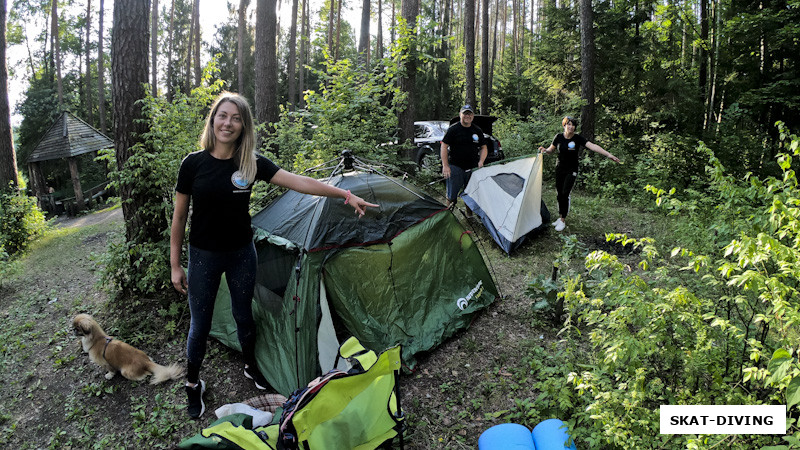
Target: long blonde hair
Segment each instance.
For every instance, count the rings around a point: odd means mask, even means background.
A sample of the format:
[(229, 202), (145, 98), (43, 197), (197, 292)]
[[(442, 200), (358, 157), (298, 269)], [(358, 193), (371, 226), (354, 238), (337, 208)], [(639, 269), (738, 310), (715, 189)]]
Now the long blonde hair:
[(238, 94), (226, 91), (219, 94), (208, 115), (199, 143), (202, 148), (209, 151), (213, 149), (216, 143), (216, 137), (214, 133), (214, 118), (221, 104), (231, 102), (236, 106), (240, 115), (242, 124), (242, 131), (236, 143), (236, 150), (234, 154), (234, 158), (238, 157), (238, 167), (243, 179), (247, 180), (248, 185), (253, 183), (256, 174), (255, 137), (254, 122), (249, 103), (245, 98)]

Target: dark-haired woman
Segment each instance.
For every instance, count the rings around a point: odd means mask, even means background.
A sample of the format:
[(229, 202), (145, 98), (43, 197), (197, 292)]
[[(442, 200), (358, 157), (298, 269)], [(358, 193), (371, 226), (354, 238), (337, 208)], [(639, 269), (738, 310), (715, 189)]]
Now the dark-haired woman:
[[(218, 97), (209, 114), (200, 141), (201, 150), (188, 155), (181, 164), (178, 176), (170, 243), (171, 280), (176, 291), (188, 295), (191, 318), (187, 347), (187, 410), (190, 417), (199, 418), (206, 409), (202, 398), (206, 384), (198, 377), (206, 349), (206, 341), (210, 331), (216, 294), (223, 274), (225, 274), (231, 297), (232, 313), (237, 325), (237, 336), (241, 346), (244, 360), (244, 376), (253, 380), (258, 390), (269, 387), (257, 366), (255, 356), (255, 327), (251, 304), (254, 292), (257, 261), (249, 213), (249, 203), (253, 182), (260, 180), (307, 194), (341, 198), (355, 209), (356, 214), (363, 216), (367, 207), (377, 207), (346, 190), (282, 170), (269, 160), (255, 152), (254, 123), (248, 101), (239, 95), (225, 92)], [(191, 200), (192, 211), (188, 251), (188, 277), (181, 265), (181, 253)]]
[(579, 122), (575, 119), (566, 115), (561, 122), (565, 132), (557, 134), (548, 148), (539, 147), (539, 151), (543, 153), (551, 153), (558, 148), (558, 160), (556, 168), (556, 182), (557, 198), (560, 216), (553, 224), (557, 231), (562, 231), (566, 225), (565, 220), (570, 208), (570, 194), (578, 175), (580, 156), (584, 147), (602, 155), (620, 164), (619, 159), (601, 147), (589, 141), (579, 134), (574, 133)]

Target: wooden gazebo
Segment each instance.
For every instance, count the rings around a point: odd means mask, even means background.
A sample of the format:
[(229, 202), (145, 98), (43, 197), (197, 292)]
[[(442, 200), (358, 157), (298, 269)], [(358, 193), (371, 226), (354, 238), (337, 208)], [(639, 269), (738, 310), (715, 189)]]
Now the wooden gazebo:
[[(33, 191), (43, 208), (47, 208), (45, 204), (50, 195), (40, 163), (53, 160), (61, 160), (68, 164), (75, 197), (66, 200), (70, 202), (74, 202), (75, 210), (85, 209), (85, 194), (81, 186), (77, 157), (89, 153), (96, 155), (99, 150), (114, 147), (113, 141), (96, 129), (71, 113), (65, 111), (47, 131), (40, 140), (27, 160)], [(90, 189), (86, 194), (90, 197), (96, 193)], [(92, 187), (101, 190), (105, 185)]]

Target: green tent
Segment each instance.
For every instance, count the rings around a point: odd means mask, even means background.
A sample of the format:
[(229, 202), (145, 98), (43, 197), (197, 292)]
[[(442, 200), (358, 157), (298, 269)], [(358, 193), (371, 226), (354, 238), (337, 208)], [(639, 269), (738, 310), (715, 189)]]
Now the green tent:
[[(403, 364), (414, 368), (416, 354), (433, 349), (457, 331), (466, 328), (477, 313), (497, 297), (497, 288), (472, 237), (443, 205), (409, 183), (374, 172), (352, 171), (323, 180), (379, 205), (360, 219), (343, 200), (312, 196), (288, 191), (252, 218), (259, 262), (253, 311), (257, 326), (257, 360), (264, 376), (280, 393), (287, 395), (333, 367), (339, 343), (336, 336), (355, 336), (367, 347), (378, 351), (401, 344)], [(216, 305), (211, 336), (240, 351), (226, 283), (222, 282)]]

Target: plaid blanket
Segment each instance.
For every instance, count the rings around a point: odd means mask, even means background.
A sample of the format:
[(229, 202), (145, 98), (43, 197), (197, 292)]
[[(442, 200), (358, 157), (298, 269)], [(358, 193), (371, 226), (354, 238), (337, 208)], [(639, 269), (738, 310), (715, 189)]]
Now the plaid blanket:
[(287, 398), (279, 394), (264, 394), (246, 400), (242, 402), (254, 408), (273, 413), (287, 401)]

